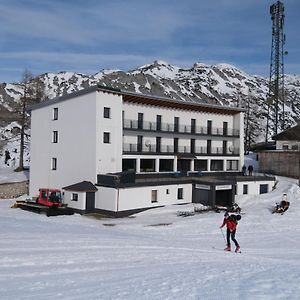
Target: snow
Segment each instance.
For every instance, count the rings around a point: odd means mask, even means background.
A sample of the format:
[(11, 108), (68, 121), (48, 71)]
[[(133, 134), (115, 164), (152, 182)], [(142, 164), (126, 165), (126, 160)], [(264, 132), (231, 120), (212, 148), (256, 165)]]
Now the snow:
[[(219, 226), (224, 218), (222, 213), (208, 212), (188, 217), (177, 217), (177, 211), (193, 211), (194, 204), (166, 207), (149, 210), (131, 217), (119, 219), (97, 219), (81, 215), (49, 217), (11, 208), (14, 200), (0, 200), (0, 253), (0, 299), (133, 299), (282, 299), (300, 299), (300, 229), (299, 225), (300, 213), (300, 190), (295, 179), (279, 177), (276, 189), (270, 193), (257, 196), (240, 196), (237, 201), (242, 208), (242, 219), (239, 224), (236, 237), (241, 246), (242, 254), (223, 252), (224, 242)], [(291, 208), (283, 215), (271, 214), (270, 209), (280, 200), (283, 193), (287, 193)], [(0, 172), (0, 178), (11, 176)]]
[(17, 172), (14, 171), (15, 168), (9, 167), (0, 167), (0, 184), (4, 183), (8, 183), (21, 182), (29, 180), (29, 171), (25, 171)]

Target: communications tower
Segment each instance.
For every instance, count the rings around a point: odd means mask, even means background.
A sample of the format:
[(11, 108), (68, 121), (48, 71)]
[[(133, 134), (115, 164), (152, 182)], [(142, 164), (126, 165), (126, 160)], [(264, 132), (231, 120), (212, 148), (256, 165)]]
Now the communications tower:
[[(285, 116), (284, 107), (285, 103), (284, 98), (284, 63), (283, 56), (288, 52), (284, 52), (285, 36), (283, 31), (285, 14), (284, 13), (284, 4), (278, 0), (277, 2), (270, 6), (270, 11), (272, 23), (272, 41), (271, 54), (270, 71), (269, 84), (268, 107), (267, 123), (266, 134), (266, 142), (268, 141), (270, 125), (270, 118), (274, 119), (274, 125), (273, 129), (275, 136), (278, 132), (279, 123), (281, 123), (281, 128), (284, 129), (284, 122)], [(280, 108), (282, 104), (282, 115), (279, 114)]]

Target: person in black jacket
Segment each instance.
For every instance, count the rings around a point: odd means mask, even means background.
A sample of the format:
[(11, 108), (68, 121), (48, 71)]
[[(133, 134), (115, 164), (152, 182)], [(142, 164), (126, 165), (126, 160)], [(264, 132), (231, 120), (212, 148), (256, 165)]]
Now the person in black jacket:
[(248, 167), (248, 172), (249, 176), (252, 176), (253, 171), (253, 167), (254, 166), (250, 165)]

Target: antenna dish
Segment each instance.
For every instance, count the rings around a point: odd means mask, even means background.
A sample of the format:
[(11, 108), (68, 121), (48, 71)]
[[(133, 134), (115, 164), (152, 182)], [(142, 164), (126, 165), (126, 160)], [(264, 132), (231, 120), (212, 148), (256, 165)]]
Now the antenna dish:
[(233, 145), (232, 145), (231, 146), (230, 145), (228, 149), (230, 152), (234, 152), (235, 149)]

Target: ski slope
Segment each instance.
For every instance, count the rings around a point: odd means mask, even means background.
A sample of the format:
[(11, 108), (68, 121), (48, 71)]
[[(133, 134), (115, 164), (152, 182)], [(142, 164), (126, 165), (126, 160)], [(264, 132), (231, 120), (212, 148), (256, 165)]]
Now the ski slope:
[[(193, 205), (173, 206), (146, 211), (130, 218), (116, 219), (96, 219), (80, 215), (49, 217), (11, 208), (12, 200), (0, 200), (0, 299), (70, 299), (210, 299), (300, 299), (300, 190), (295, 179), (280, 178), (276, 190), (270, 193), (254, 197), (244, 196), (237, 199), (243, 211), (242, 219), (239, 224), (236, 237), (241, 246), (242, 253), (224, 252), (224, 241), (219, 226), (224, 218), (222, 213), (208, 212), (188, 217), (177, 217), (178, 210), (193, 210)], [(283, 215), (271, 214), (270, 210), (277, 200), (279, 202), (283, 193), (287, 193), (291, 208)]]

